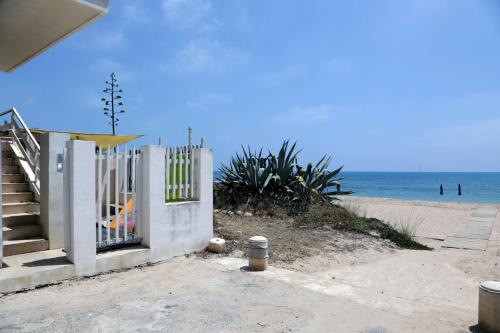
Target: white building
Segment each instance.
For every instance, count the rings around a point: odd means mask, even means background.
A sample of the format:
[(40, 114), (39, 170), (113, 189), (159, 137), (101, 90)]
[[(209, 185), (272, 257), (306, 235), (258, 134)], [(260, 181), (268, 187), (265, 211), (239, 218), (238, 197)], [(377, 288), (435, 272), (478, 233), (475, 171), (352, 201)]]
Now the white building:
[[(1, 126), (1, 168), (2, 184), (0, 222), (2, 233), (0, 237), (0, 262), (4, 264), (0, 272), (0, 292), (10, 292), (77, 276), (89, 275), (166, 259), (205, 248), (213, 234), (212, 177), (212, 150), (193, 145), (190, 139), (186, 146), (166, 148), (162, 146), (122, 147), (115, 153), (105, 147), (96, 147), (95, 142), (74, 140), (64, 133), (44, 133), (38, 143), (19, 113), (13, 108), (0, 114)], [(11, 72), (58, 42), (108, 13), (108, 0), (39, 0), (35, 1), (1, 0), (0, 5), (0, 71)]]

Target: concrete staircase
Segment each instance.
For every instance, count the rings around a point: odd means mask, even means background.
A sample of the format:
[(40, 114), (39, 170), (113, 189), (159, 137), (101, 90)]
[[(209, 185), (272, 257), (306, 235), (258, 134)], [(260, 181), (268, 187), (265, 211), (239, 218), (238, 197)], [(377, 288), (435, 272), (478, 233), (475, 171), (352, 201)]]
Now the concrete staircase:
[(8, 140), (5, 136), (2, 140), (2, 194), (3, 226), (2, 230), (3, 236), (3, 257), (26, 253), (47, 250), (49, 247), (49, 241), (43, 238), (41, 226), (39, 224), (39, 203), (35, 202), (34, 195), (30, 190), (29, 185), (17, 164)]

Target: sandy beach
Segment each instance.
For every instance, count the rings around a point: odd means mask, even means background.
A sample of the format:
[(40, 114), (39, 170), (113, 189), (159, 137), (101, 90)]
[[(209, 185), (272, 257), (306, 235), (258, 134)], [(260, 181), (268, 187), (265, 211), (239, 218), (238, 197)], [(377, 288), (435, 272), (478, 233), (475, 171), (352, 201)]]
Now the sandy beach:
[[(481, 209), (495, 209), (500, 210), (500, 204), (494, 204), (465, 203), (455, 202), (421, 201), (400, 200), (398, 199), (367, 197), (349, 196), (341, 198), (341, 205), (357, 210), (359, 214), (380, 219), (395, 225), (409, 224), (415, 228), (415, 236), (419, 238), (426, 238), (430, 239), (443, 240), (448, 236), (453, 235), (457, 230), (471, 214), (474, 210)], [(497, 240), (496, 230), (494, 229), (492, 235)], [(495, 225), (499, 226), (498, 216)]]

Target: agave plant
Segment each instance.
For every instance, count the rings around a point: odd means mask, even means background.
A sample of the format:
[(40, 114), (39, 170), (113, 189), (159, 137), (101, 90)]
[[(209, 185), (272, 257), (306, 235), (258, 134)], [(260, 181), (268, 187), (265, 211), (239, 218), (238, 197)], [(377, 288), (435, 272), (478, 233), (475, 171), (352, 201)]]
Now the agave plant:
[(297, 206), (297, 209), (303, 211), (307, 209), (311, 203), (319, 203), (330, 204), (332, 201), (337, 200), (337, 196), (350, 194), (352, 192), (340, 191), (340, 181), (344, 178), (336, 178), (342, 169), (344, 167), (340, 167), (332, 171), (327, 170), (332, 158), (324, 156), (314, 167), (310, 162), (305, 168), (297, 167), (295, 177), (297, 180), (296, 184), (298, 185), (294, 192), (296, 196), (292, 199)]
[(343, 167), (338, 168), (333, 171), (327, 171), (331, 160), (325, 156), (319, 162), (314, 165), (310, 163), (304, 168), (300, 167), (297, 162), (297, 157), (300, 151), (296, 150), (296, 143), (290, 145), (288, 140), (282, 144), (277, 156), (269, 152), (268, 156), (263, 156), (262, 150), (253, 152), (250, 148), (243, 148), (243, 154), (232, 157), (229, 166), (222, 165), (220, 169), (221, 174), (220, 182), (216, 187), (216, 199), (219, 205), (238, 205), (242, 204), (259, 205), (278, 205), (282, 207), (287, 207), (295, 211), (306, 211), (311, 203), (317, 203), (330, 204), (339, 195), (349, 194), (351, 192), (341, 192), (339, 188), (342, 178), (336, 178)]

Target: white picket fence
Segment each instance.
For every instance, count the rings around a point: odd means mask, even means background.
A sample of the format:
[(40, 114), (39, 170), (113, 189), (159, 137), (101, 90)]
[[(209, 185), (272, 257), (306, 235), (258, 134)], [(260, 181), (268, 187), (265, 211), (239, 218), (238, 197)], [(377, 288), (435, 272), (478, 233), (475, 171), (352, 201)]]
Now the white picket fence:
[(115, 152), (109, 145), (105, 151), (100, 146), (96, 155), (96, 163), (97, 187), (96, 200), (97, 204), (96, 221), (97, 225), (96, 232), (96, 245), (98, 249), (105, 249), (119, 244), (128, 243), (140, 243), (139, 222), (137, 211), (137, 183), (138, 177), (136, 177), (141, 155), (134, 147), (130, 152), (125, 144), (122, 152), (119, 152), (119, 146)]
[(166, 181), (165, 192), (166, 202), (173, 201), (192, 200), (194, 197), (194, 174), (193, 149), (198, 149), (201, 145), (187, 145), (189, 146), (169, 147), (166, 148), (165, 161), (165, 177)]

